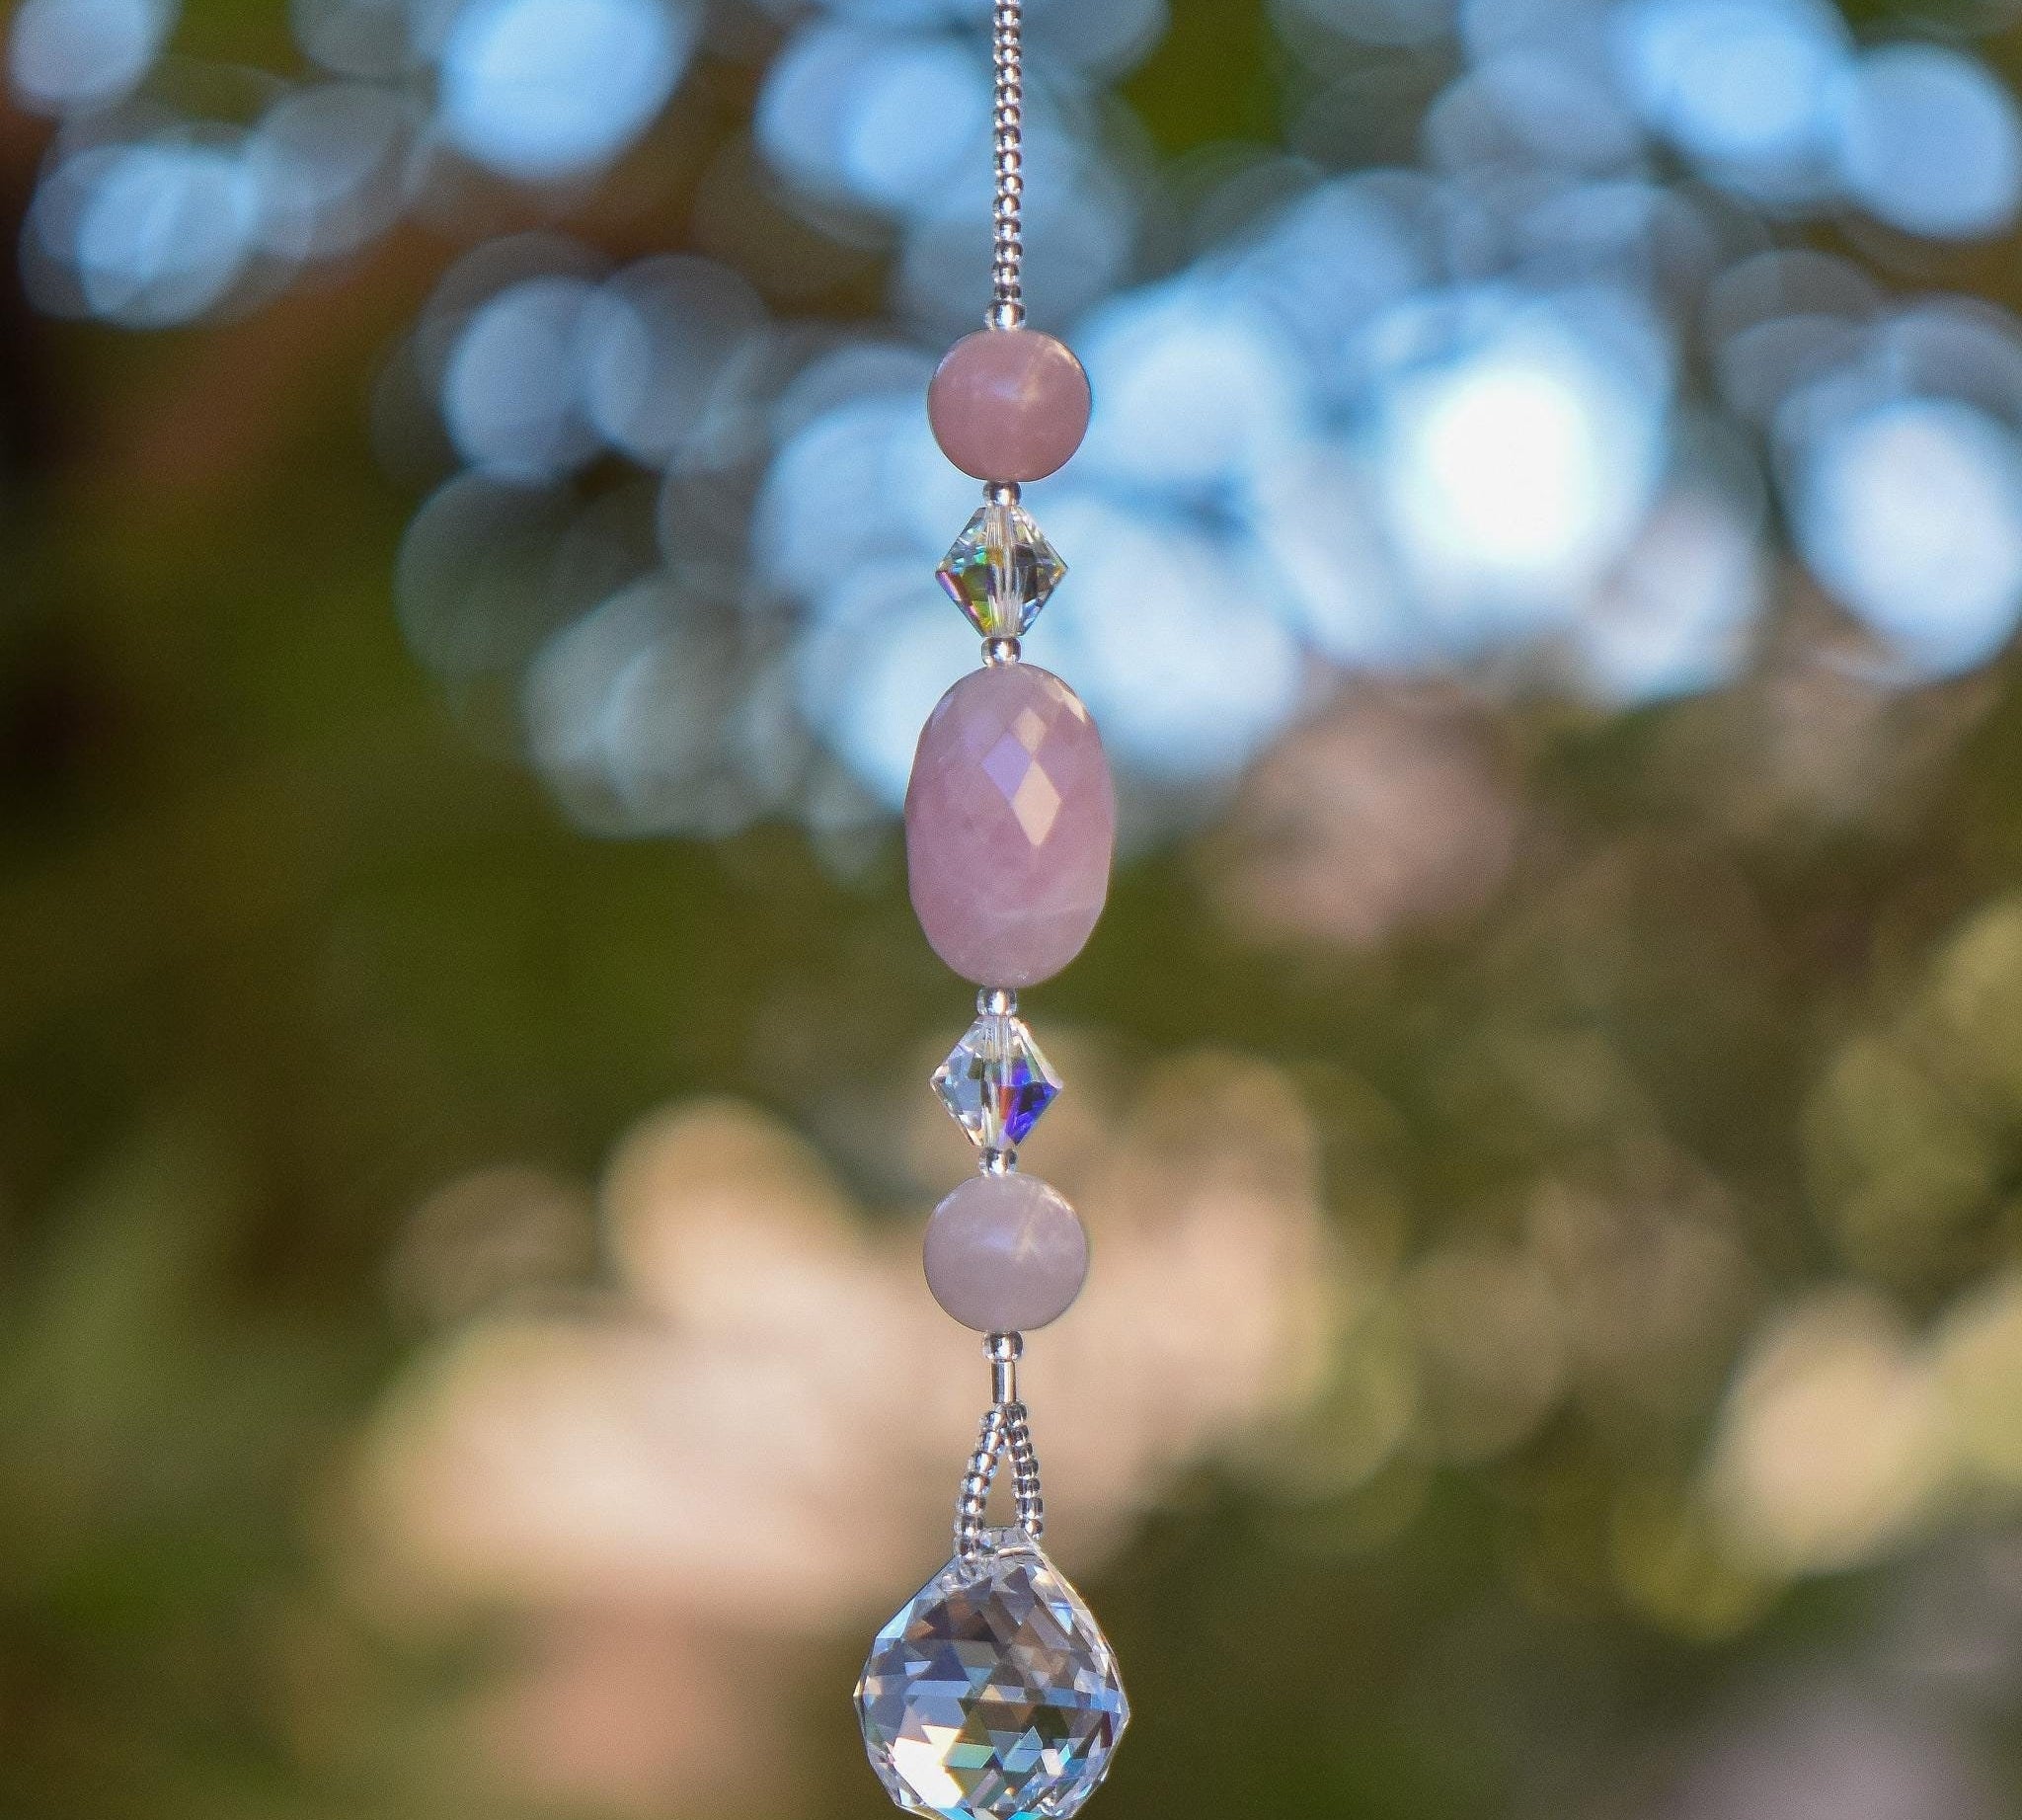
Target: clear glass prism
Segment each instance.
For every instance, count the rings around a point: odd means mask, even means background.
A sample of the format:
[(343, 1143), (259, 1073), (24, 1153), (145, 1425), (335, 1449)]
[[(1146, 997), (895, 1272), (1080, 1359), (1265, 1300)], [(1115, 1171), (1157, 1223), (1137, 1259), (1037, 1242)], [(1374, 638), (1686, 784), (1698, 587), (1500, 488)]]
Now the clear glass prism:
[(1020, 636), (1027, 631), (1067, 569), (1029, 513), (1019, 505), (991, 503), (977, 509), (936, 572), (941, 585), (982, 637)]
[(1101, 1782), (1130, 1714), (1112, 1650), (1085, 1604), (1022, 1528), (988, 1530), (973, 1563), (954, 1558), (877, 1633), (856, 1691), (857, 1709), (870, 1762), (894, 1801), (906, 1812), (958, 1820), (1063, 1820), (1077, 1812)]
[(931, 1078), (931, 1085), (948, 1110), (979, 1148), (1014, 1148), (1021, 1144), (1061, 1089), (1061, 1083), (1021, 1018), (1010, 1013), (980, 1014)]

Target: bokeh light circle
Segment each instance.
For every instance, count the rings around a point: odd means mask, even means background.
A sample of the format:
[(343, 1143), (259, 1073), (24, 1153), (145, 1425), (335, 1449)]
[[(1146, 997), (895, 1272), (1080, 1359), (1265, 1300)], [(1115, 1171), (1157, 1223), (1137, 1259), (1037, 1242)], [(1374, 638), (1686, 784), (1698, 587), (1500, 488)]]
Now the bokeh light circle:
[(511, 178), (537, 183), (579, 177), (608, 163), (630, 145), (663, 107), (684, 71), (696, 35), (697, 25), (684, 0), (468, 0), (450, 24), (440, 49), (441, 119), (446, 139), (472, 159)]
[(1676, 145), (1717, 181), (1769, 201), (1790, 201), (1820, 196), (1830, 186), (1827, 156), (1831, 103), (1852, 54), (1845, 27), (1825, 0), (1630, 0), (1613, 18), (1613, 40), (1623, 81), (1649, 125)]
[(324, 84), (286, 96), (266, 115), (249, 138), (246, 160), (260, 197), (262, 241), (273, 254), (297, 262), (354, 252), (392, 224), (407, 198), (407, 166), (421, 126), (413, 103), (396, 91), (373, 83)]
[(10, 25), (8, 46), (9, 72), (16, 95), (29, 107), (51, 115), (105, 107), (130, 92), (147, 74), (161, 50), (176, 17), (176, 8), (166, 0), (23, 0)]
[(2007, 640), (2022, 609), (2022, 450), (2011, 431), (1968, 405), (1948, 399), (1911, 398), (1878, 406), (1825, 433), (1805, 466), (1793, 507), (1797, 537), (1807, 561), (1834, 595), (1881, 636), (1912, 674), (1947, 675), (1985, 661)]
[(140, 328), (158, 328), (191, 321), (218, 307), (232, 293), (256, 254), (261, 198), (237, 134), (173, 132), (155, 138), (96, 145), (62, 160), (39, 195), (30, 222), (29, 282), (44, 307)]
[(442, 408), (445, 425), (456, 447), (473, 466), (528, 481), (565, 473), (588, 459), (598, 444), (583, 406), (583, 338), (596, 288), (583, 278), (556, 275), (526, 278), (499, 292), (472, 315), (454, 345), (442, 379)]
[(1836, 121), (1843, 178), (1850, 197), (1877, 219), (1911, 233), (1945, 240), (1994, 236), (2013, 224), (2022, 201), (2022, 119), (2009, 92), (1983, 62), (1963, 52), (1936, 45), (1901, 44), (1866, 54), (1842, 85)]
[(982, 184), (991, 106), (987, 65), (975, 50), (951, 38), (884, 32), (831, 23), (809, 25), (792, 39), (768, 70), (753, 123), (757, 141), (774, 167), (808, 196), (894, 214), (932, 210), (944, 203), (949, 183)]

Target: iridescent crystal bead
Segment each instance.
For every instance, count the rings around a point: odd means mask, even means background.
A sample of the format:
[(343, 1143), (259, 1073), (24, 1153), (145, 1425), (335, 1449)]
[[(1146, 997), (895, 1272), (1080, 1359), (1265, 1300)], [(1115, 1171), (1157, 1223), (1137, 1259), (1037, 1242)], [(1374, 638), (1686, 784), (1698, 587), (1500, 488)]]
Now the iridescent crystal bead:
[(1110, 1647), (1085, 1604), (1023, 1529), (986, 1530), (974, 1560), (953, 1559), (878, 1632), (855, 1694), (869, 1762), (901, 1810), (948, 1820), (1063, 1820), (1077, 1812), (1101, 1781), (1128, 1718), (1128, 1706)]
[(1023, 1020), (1012, 1014), (979, 1015), (931, 1078), (931, 1085), (949, 1112), (980, 1149), (1016, 1148), (1033, 1129), (1062, 1086)]
[(992, 501), (975, 512), (936, 572), (942, 587), (984, 638), (1023, 636), (1067, 569), (1029, 513), (1021, 505)]

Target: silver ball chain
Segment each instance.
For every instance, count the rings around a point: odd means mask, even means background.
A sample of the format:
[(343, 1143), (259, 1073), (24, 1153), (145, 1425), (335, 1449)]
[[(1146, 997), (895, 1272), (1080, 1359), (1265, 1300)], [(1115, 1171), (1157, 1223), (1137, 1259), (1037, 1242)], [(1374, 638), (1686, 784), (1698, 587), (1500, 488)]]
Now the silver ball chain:
[(1023, 66), (1022, 24), (1023, 0), (994, 0), (992, 12), (993, 107), (993, 167), (994, 171), (992, 299), (987, 321), (996, 328), (1014, 328), (1023, 322), (1022, 278), (1023, 113)]

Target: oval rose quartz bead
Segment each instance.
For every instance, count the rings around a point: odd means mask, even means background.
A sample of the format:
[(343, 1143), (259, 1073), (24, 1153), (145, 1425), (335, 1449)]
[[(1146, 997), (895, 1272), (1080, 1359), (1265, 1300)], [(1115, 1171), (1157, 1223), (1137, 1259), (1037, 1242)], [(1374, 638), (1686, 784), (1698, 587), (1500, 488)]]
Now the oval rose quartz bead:
[(1106, 897), (1115, 837), (1115, 797), (1110, 771), (1095, 726), (1084, 704), (1061, 679), (1035, 666), (1013, 663), (971, 672), (943, 694), (921, 734), (905, 802), (906, 841), (911, 900), (929, 941), (948, 966), (978, 986), (1026, 987), (1050, 978), (1075, 958), (1095, 926)]
[(1091, 394), (1086, 372), (1070, 350), (1053, 337), (1022, 328), (977, 331), (957, 342), (939, 363), (928, 388), (928, 414), (934, 434), (949, 461), (974, 478), (994, 482), (1024, 482), (1051, 475), (1072, 456), (1085, 435), (1091, 411)]

